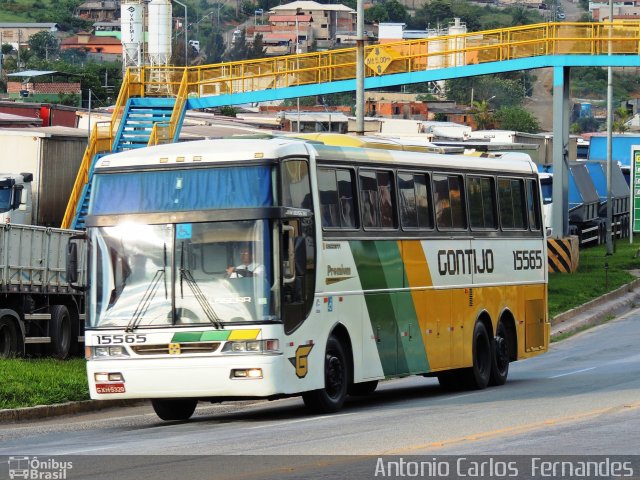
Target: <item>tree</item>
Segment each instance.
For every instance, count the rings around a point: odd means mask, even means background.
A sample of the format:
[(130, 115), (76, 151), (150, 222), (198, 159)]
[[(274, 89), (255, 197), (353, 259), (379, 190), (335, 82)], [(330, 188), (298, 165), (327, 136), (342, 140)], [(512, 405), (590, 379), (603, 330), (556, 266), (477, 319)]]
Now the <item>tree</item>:
[(218, 63), (222, 62), (224, 53), (226, 48), (223, 36), (218, 32), (217, 32), (207, 37), (207, 42), (205, 47), (206, 55), (206, 62), (210, 64), (214, 63)]
[(507, 78), (503, 78), (503, 74), (499, 75), (486, 75), (479, 77), (474, 77), (453, 79), (446, 82), (445, 89), (447, 98), (461, 104), (470, 104), (473, 91), (473, 99), (486, 99), (493, 106), (511, 106), (522, 105), (524, 98), (524, 89), (520, 81)]
[(630, 129), (626, 124), (629, 120), (631, 116), (626, 108), (621, 106), (614, 111), (614, 119), (612, 127), (612, 130), (619, 133), (624, 133)]
[(496, 110), (495, 117), (498, 128), (506, 130), (511, 130), (528, 133), (538, 133), (540, 130), (540, 125), (537, 119), (529, 112), (523, 108), (518, 106), (506, 106)]
[(231, 47), (225, 55), (225, 61), (239, 61), (247, 59), (248, 50), (248, 46), (246, 40), (246, 32), (243, 28), (239, 36), (235, 37)]
[(369, 23), (392, 22), (405, 22), (409, 20), (409, 15), (405, 6), (397, 0), (384, 0), (382, 3), (378, 3), (365, 10), (365, 22)]
[(59, 45), (55, 36), (50, 32), (44, 31), (40, 31), (31, 36), (28, 41), (29, 48), (38, 58), (47, 59), (55, 57), (59, 51)]
[(255, 34), (253, 44), (247, 48), (247, 59), (251, 59), (262, 58), (265, 56), (265, 49), (263, 43), (263, 35), (260, 33)]
[(0, 48), (1, 49), (1, 53), (6, 55), (12, 53), (14, 50), (13, 46), (10, 44), (2, 44)]
[(483, 130), (487, 129), (492, 127), (495, 120), (488, 101), (486, 100), (479, 101), (474, 101), (472, 106), (472, 110), (475, 121), (478, 129)]

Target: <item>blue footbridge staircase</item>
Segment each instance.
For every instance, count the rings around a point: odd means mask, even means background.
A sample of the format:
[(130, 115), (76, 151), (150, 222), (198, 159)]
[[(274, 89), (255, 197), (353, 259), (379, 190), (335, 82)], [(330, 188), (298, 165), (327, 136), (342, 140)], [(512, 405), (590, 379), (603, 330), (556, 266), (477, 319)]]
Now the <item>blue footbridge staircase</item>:
[[(132, 68), (127, 71), (110, 121), (96, 124), (91, 133), (62, 224), (63, 228), (83, 229), (88, 205), (93, 168), (100, 157), (112, 153), (177, 141), (186, 110), (343, 92), (355, 90), (356, 48), (328, 51), (189, 67), (155, 66)], [(552, 67), (554, 71), (554, 136), (568, 139), (568, 81), (570, 67), (591, 66), (640, 67), (640, 21), (618, 22), (607, 23), (547, 23), (398, 42), (370, 45), (365, 48), (365, 90), (391, 86), (521, 70)], [(554, 157), (563, 157), (562, 142), (554, 142)]]

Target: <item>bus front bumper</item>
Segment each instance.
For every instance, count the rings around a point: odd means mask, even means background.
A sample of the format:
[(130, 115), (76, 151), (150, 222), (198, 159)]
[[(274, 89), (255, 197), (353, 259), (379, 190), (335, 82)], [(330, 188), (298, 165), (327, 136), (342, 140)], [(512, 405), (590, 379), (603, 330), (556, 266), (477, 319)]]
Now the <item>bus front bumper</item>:
[(126, 399), (171, 398), (258, 397), (266, 397), (282, 393), (283, 378), (283, 355), (247, 355), (242, 356), (136, 359), (111, 359), (91, 360), (87, 362), (87, 370), (91, 399)]

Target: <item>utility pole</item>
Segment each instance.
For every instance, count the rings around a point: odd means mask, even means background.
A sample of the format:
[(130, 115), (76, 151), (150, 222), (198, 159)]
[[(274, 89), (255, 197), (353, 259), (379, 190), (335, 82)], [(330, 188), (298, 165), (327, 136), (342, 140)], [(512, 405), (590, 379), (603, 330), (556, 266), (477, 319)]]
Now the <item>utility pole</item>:
[(357, 23), (356, 42), (356, 110), (356, 135), (364, 135), (364, 48), (364, 13), (363, 0), (357, 0), (357, 6), (356, 19)]
[[(607, 255), (613, 255), (612, 226), (613, 209), (611, 188), (612, 186), (612, 139), (613, 117), (613, 74), (612, 67), (609, 65), (608, 70), (607, 97), (607, 141), (606, 176), (607, 196), (606, 213), (607, 217), (606, 222), (606, 247)], [(609, 32), (608, 55), (612, 56), (612, 39), (611, 41), (613, 26), (613, 0), (609, 0)]]

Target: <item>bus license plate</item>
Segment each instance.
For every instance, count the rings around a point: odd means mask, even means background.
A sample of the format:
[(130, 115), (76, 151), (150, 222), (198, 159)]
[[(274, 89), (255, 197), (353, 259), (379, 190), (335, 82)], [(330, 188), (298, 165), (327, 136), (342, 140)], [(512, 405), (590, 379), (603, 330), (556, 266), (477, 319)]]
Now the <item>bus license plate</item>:
[(112, 384), (96, 384), (96, 392), (99, 394), (112, 394), (125, 393), (125, 387), (124, 383), (116, 383)]

